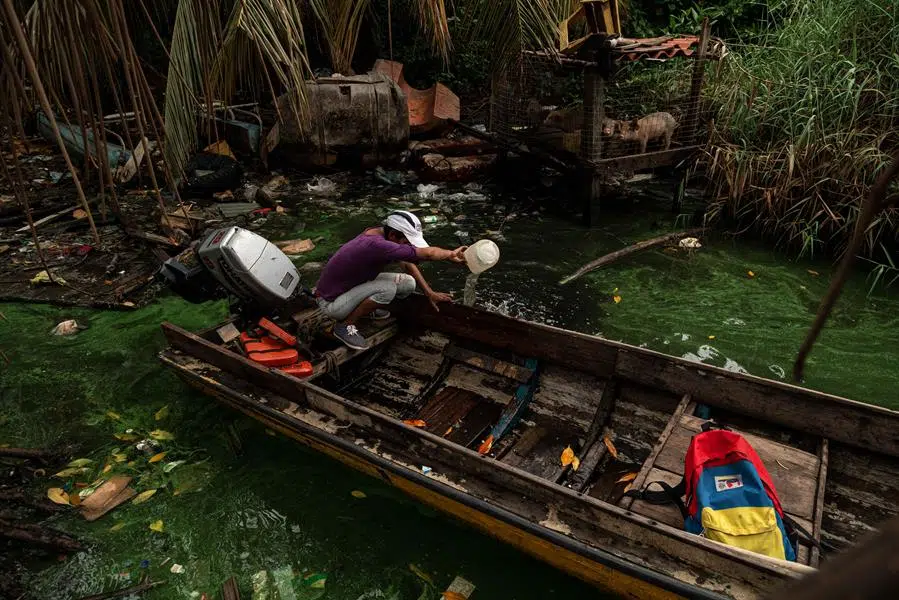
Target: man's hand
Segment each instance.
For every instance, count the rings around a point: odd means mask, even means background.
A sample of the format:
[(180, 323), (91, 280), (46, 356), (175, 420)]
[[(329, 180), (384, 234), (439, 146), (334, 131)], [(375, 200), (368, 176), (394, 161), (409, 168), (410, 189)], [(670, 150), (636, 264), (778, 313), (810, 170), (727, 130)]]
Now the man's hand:
[(453, 250), (449, 260), (456, 263), (465, 263), (466, 261), (463, 253), (467, 250), (468, 246), (463, 246), (457, 248)]
[(443, 302), (452, 302), (453, 298), (451, 294), (431, 291), (427, 296), (432, 306), (436, 312), (440, 312), (439, 311), (438, 303)]

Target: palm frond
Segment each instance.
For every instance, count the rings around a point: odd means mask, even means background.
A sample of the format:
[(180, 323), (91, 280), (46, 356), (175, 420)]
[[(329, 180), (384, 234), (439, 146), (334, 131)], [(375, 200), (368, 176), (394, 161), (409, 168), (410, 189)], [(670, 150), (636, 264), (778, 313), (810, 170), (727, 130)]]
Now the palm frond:
[(551, 50), (557, 48), (558, 34), (557, 14), (560, 4), (570, 5), (570, 0), (476, 0), (470, 8), (471, 14), (467, 17), (471, 24), (466, 30), (466, 38), (480, 40), (488, 40), (493, 50), (493, 67), (495, 71), (504, 67), (517, 58), (523, 50)]
[(337, 72), (345, 74), (352, 74), (351, 64), (354, 55), (365, 10), (370, 6), (370, 0), (310, 0), (310, 4), (323, 29), (329, 48), (333, 69)]
[(417, 16), (420, 28), (429, 36), (431, 44), (436, 54), (440, 56), (445, 64), (449, 64), (450, 53), (452, 49), (452, 43), (449, 28), (445, 0), (411, 0), (412, 7)]
[(198, 131), (197, 124), (198, 96), (205, 96), (209, 103), (214, 99), (210, 93), (215, 87), (210, 79), (215, 58), (221, 43), (220, 6), (219, 0), (181, 0), (178, 4), (169, 55), (170, 61), (166, 87), (165, 114), (166, 162), (176, 173), (180, 173), (191, 152), (196, 148)]
[(276, 91), (269, 73), (289, 92), (289, 105), (298, 123), (303, 124), (307, 122), (307, 98), (305, 80), (311, 76), (299, 3), (291, 0), (236, 0), (225, 29), (223, 44), (214, 64), (212, 77), (220, 85), (218, 97), (228, 99), (240, 82), (257, 89), (268, 88), (274, 97)]

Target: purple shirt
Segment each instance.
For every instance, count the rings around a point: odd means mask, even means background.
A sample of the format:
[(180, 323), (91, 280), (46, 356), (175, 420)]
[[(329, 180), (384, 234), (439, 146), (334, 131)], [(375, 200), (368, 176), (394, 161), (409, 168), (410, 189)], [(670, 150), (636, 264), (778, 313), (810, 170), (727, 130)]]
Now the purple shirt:
[(343, 245), (330, 259), (325, 266), (316, 287), (318, 295), (330, 302), (342, 294), (355, 287), (372, 280), (389, 264), (402, 261), (409, 262), (419, 262), (415, 247), (390, 241), (377, 234), (368, 235), (363, 233)]

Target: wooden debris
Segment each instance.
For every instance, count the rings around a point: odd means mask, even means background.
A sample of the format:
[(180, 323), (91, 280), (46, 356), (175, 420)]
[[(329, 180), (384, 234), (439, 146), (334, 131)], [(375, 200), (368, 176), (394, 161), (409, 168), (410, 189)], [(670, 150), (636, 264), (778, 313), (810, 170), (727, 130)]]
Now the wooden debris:
[(564, 278), (560, 281), (560, 285), (564, 285), (586, 274), (616, 261), (624, 257), (637, 252), (685, 237), (696, 235), (703, 231), (702, 227), (688, 230), (667, 234), (643, 241), (637, 243), (617, 251), (605, 255), (584, 265), (574, 273)]
[(165, 583), (165, 580), (155, 581), (151, 581), (147, 581), (130, 587), (85, 597), (80, 600), (108, 600), (140, 594)]
[(222, 600), (241, 600), (236, 578), (232, 576), (222, 585), (221, 594)]
[(75, 539), (61, 532), (32, 524), (16, 523), (0, 520), (0, 537), (11, 539), (42, 546), (58, 551), (69, 552), (79, 551), (84, 549), (83, 545)]

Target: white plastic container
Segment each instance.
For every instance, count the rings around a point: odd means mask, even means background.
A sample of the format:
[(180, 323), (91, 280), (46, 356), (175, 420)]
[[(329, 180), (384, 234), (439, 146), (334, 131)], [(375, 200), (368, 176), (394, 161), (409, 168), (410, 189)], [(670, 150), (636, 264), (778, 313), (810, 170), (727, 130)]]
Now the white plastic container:
[(492, 240), (482, 239), (469, 246), (464, 255), (468, 266), (471, 272), (477, 274), (481, 273), (494, 266), (499, 261), (500, 253), (498, 246)]

